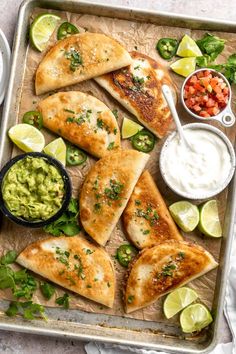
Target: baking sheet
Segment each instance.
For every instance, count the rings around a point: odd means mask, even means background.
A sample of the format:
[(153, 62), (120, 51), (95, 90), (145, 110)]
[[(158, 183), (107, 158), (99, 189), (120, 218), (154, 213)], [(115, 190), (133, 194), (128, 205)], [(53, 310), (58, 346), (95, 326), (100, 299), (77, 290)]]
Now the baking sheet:
[[(137, 50), (147, 54), (154, 58), (158, 58), (155, 48), (156, 41), (162, 37), (175, 37), (179, 39), (186, 33), (195, 38), (201, 37), (206, 31), (192, 31), (183, 28), (161, 27), (151, 24), (128, 21), (88, 15), (73, 14), (54, 11), (52, 13), (58, 13), (63, 21), (67, 20), (86, 30), (93, 32), (100, 32), (110, 35), (119, 41), (129, 50)], [(121, 285), (124, 275), (124, 270), (114, 258), (117, 247), (127, 241), (124, 235), (121, 222), (119, 222), (108, 243), (106, 249), (114, 259), (117, 278), (117, 291), (115, 303), (113, 309), (107, 309), (100, 305), (76, 295), (71, 295), (71, 308), (77, 308), (91, 312), (125, 316), (150, 321), (166, 322), (162, 313), (162, 298), (153, 305), (128, 315), (124, 314), (121, 293), (120, 294)], [(21, 118), (25, 111), (35, 109), (38, 101), (48, 95), (38, 97), (34, 95), (34, 73), (44, 53), (39, 53), (28, 46), (27, 58), (22, 89), (21, 103), (18, 112), (18, 122), (21, 122)], [(19, 251), (36, 239), (49, 237), (41, 230), (31, 230), (17, 226), (4, 219), (0, 239), (0, 250), (15, 249)], [(124, 116), (135, 119), (91, 79), (83, 83), (62, 89), (57, 91), (79, 90), (92, 94), (104, 102), (112, 109), (118, 109), (119, 115), (119, 124), (120, 126)], [(194, 281), (190, 285), (197, 290), (201, 300), (211, 308), (213, 299), (217, 269)], [(181, 198), (174, 195), (163, 183), (158, 167), (159, 151), (163, 141), (158, 141), (147, 166), (168, 204)], [(83, 179), (96, 160), (90, 158), (85, 167), (67, 169), (73, 181), (74, 196), (78, 195)], [(212, 253), (217, 261), (219, 258), (221, 240), (215, 240), (204, 238), (198, 233), (185, 235), (187, 239), (194, 240)], [(236, 49), (236, 35), (232, 33), (214, 33), (220, 37), (227, 39), (227, 45), (224, 51), (224, 56), (219, 57), (219, 63)], [(222, 221), (224, 218), (224, 214), (227, 192), (225, 191), (218, 196)], [(54, 302), (55, 298), (48, 303), (43, 300), (40, 293), (36, 293), (34, 300), (43, 304), (55, 306)], [(235, 138), (235, 128), (222, 129), (233, 143)], [(179, 105), (179, 110), (183, 122), (188, 123), (192, 121)], [(173, 74), (172, 76), (179, 89), (183, 79)], [(57, 137), (46, 131), (46, 141), (49, 142)], [(131, 144), (127, 141), (122, 141), (123, 148), (129, 148)], [(0, 297), (9, 299), (9, 293), (1, 292)], [(33, 16), (40, 12), (45, 12), (45, 10), (35, 9)], [(63, 294), (65, 290), (58, 288), (57, 295)], [(50, 45), (54, 43), (56, 37), (54, 33)], [(20, 153), (15, 148), (13, 154)], [(164, 65), (168, 64), (161, 60)], [(221, 127), (217, 122), (216, 126)]]

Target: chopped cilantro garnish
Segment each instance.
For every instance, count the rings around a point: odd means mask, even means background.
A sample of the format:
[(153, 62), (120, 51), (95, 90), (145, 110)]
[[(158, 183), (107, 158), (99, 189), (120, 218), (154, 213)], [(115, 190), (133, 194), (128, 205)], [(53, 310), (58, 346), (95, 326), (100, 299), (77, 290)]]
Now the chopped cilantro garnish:
[(141, 205), (141, 201), (139, 200), (135, 200), (135, 205)]
[(74, 114), (76, 113), (72, 110), (64, 108), (64, 111), (70, 113)]
[(143, 77), (133, 76), (133, 82), (138, 84), (141, 85), (144, 83), (144, 78)]
[(65, 55), (66, 59), (70, 60), (70, 69), (71, 71), (75, 71), (77, 70), (79, 66), (83, 64), (82, 58), (79, 52), (74, 49), (70, 49), (69, 51), (65, 52)]
[(109, 144), (107, 148), (107, 150), (111, 150), (115, 148), (114, 147), (115, 142), (114, 141), (110, 143)]
[(107, 197), (108, 198), (114, 200), (119, 200), (120, 198), (120, 194), (122, 193), (124, 186), (125, 185), (117, 181), (111, 179), (110, 182), (110, 188), (105, 188), (104, 192)]
[(116, 119), (118, 119), (118, 110), (117, 109), (113, 109), (112, 112)]
[(68, 309), (69, 307), (69, 295), (67, 293), (63, 293), (65, 294), (61, 297), (58, 297), (55, 301), (59, 306), (63, 306), (63, 308)]
[(129, 295), (127, 301), (130, 305), (132, 303), (134, 299), (134, 295)]
[(48, 300), (53, 296), (55, 292), (55, 288), (52, 284), (45, 282), (40, 284), (40, 289), (44, 297)]
[(94, 211), (97, 213), (101, 211), (102, 207), (101, 203), (95, 203), (94, 206)]

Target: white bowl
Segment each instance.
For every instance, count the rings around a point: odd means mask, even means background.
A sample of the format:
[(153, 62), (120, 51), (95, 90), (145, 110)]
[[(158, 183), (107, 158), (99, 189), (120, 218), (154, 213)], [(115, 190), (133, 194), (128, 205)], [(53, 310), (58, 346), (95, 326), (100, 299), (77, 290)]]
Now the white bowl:
[(229, 171), (228, 175), (225, 181), (222, 181), (221, 185), (219, 185), (213, 192), (212, 190), (207, 193), (197, 194), (191, 194), (187, 192), (180, 191), (176, 186), (171, 184), (168, 178), (168, 171), (165, 170), (165, 166), (164, 161), (165, 161), (167, 148), (168, 146), (176, 135), (177, 131), (173, 132), (166, 140), (161, 150), (159, 164), (160, 162), (160, 170), (163, 178), (165, 182), (173, 191), (179, 195), (188, 199), (195, 199), (193, 200), (202, 199), (207, 199), (212, 197), (218, 194), (225, 189), (231, 180), (234, 174), (235, 168), (235, 156), (234, 149), (231, 143), (225, 134), (215, 127), (208, 124), (200, 123), (193, 123), (189, 124), (183, 125), (183, 129), (200, 129), (207, 130), (214, 133), (223, 140), (227, 147), (231, 160), (231, 167)]
[[(232, 92), (231, 87), (226, 77), (221, 73), (213, 69), (207, 68), (202, 68), (196, 70), (188, 76), (185, 80), (182, 85), (181, 92), (181, 101), (184, 107), (189, 114), (193, 117), (199, 120), (206, 121), (215, 120), (220, 122), (223, 126), (227, 127), (231, 127), (235, 122), (235, 116), (233, 112), (232, 111), (231, 106)], [(214, 75), (219, 77), (223, 79), (227, 86), (229, 90), (229, 95), (228, 102), (225, 108), (220, 111), (220, 113), (215, 116), (208, 117), (202, 117), (193, 112), (191, 109), (189, 109), (185, 103), (184, 96), (184, 89), (186, 84), (191, 77), (197, 73), (206, 70), (207, 70), (213, 73)]]

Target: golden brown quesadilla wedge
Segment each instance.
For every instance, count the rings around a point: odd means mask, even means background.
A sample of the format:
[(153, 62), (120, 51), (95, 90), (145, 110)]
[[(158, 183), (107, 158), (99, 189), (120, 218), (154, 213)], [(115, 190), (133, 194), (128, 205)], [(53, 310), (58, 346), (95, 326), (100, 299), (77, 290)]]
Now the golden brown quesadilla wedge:
[(86, 32), (84, 33), (76, 34), (59, 41), (50, 49), (41, 62), (36, 72), (36, 76), (35, 87), (37, 95), (63, 87), (75, 84), (80, 82), (120, 68), (129, 65), (132, 61), (130, 56), (126, 49), (119, 44), (116, 40), (100, 33), (94, 33)]
[(123, 220), (125, 229), (129, 238), (134, 244), (136, 247), (141, 249), (146, 247), (150, 247), (160, 242), (166, 241), (170, 239), (181, 240), (183, 239), (176, 226), (160, 193), (149, 172), (145, 171), (140, 177), (135, 187), (123, 214)]
[(50, 96), (40, 102), (37, 109), (41, 112), (43, 119), (43, 125), (50, 130), (66, 139), (72, 143), (80, 147), (96, 157), (102, 157), (112, 148), (116, 148), (120, 146), (120, 131), (116, 120), (111, 110), (102, 102), (93, 96), (77, 91), (70, 91), (66, 92), (60, 92)]
[(118, 221), (126, 205), (134, 187), (150, 155), (133, 150), (119, 150), (111, 152), (101, 159), (92, 167), (85, 180), (81, 191), (80, 200), (80, 216), (82, 224), (87, 233), (100, 245), (105, 245)]
[(115, 290), (115, 276), (112, 262), (109, 256), (104, 249), (91, 243), (81, 236), (75, 236), (73, 237), (51, 237), (47, 239), (34, 242), (24, 249), (19, 255), (16, 261), (21, 265), (59, 285), (89, 299), (109, 307), (113, 306)]
[(213, 269), (218, 265), (211, 254), (202, 247), (198, 245), (189, 242), (170, 240), (153, 247), (145, 249), (141, 252), (139, 257), (132, 266), (127, 282), (125, 293), (125, 304), (126, 312), (129, 313), (154, 303), (157, 299), (166, 294)]
[(170, 129), (172, 124), (172, 119), (170, 111), (161, 90), (161, 87), (164, 83), (168, 85), (172, 91), (175, 102), (177, 99), (176, 88), (167, 71), (161, 64), (148, 56), (137, 52), (131, 52), (130, 54), (133, 60), (132, 64), (128, 67), (95, 78), (96, 82), (104, 88), (128, 110), (137, 117), (138, 120), (159, 138), (164, 137)]

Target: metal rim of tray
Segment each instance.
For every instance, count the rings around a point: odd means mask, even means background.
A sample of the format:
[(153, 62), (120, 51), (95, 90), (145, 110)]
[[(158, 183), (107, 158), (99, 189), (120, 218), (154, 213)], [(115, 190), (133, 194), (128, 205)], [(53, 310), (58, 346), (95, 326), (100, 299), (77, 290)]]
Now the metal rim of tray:
[[(0, 130), (2, 136), (6, 136), (7, 128), (7, 120), (10, 110), (14, 81), (15, 70), (17, 69), (17, 52), (20, 46), (20, 39), (23, 33), (22, 22), (24, 18), (24, 13), (29, 5), (33, 3), (36, 8), (36, 6), (64, 11), (66, 7), (71, 5), (84, 7), (91, 6), (94, 11), (99, 10), (112, 11), (123, 14), (129, 15), (132, 20), (140, 21), (144, 22), (142, 17), (145, 16), (151, 21), (152, 17), (160, 18), (163, 21), (168, 19), (168, 26), (175, 26), (174, 21), (179, 21), (178, 26), (187, 28), (192, 25), (192, 29), (205, 29), (229, 31), (236, 32), (236, 23), (231, 21), (217, 20), (213, 20), (209, 18), (203, 18), (192, 16), (186, 16), (165, 12), (137, 9), (121, 6), (94, 3), (91, 1), (84, 1), (69, 0), (65, 3), (60, 0), (55, 0), (48, 2), (45, 0), (25, 0), (21, 4), (16, 28), (12, 53), (14, 53), (13, 57), (10, 77), (3, 111), (3, 115)], [(41, 321), (26, 322), (24, 326), (16, 322), (17, 320), (12, 321), (1, 314), (0, 319), (0, 329), (53, 336), (66, 337), (83, 340), (91, 340), (142, 347), (150, 348), (175, 353), (207, 353), (214, 348), (217, 343), (219, 332), (219, 327), (223, 313), (223, 307), (226, 284), (226, 279), (229, 269), (229, 261), (226, 256), (226, 261), (224, 261), (219, 270), (223, 280), (220, 285), (219, 295), (217, 300), (218, 304), (214, 327), (214, 331), (211, 342), (208, 346), (201, 349), (184, 348), (171, 345), (137, 340), (133, 340), (131, 335), (125, 339), (120, 337), (119, 328), (112, 328), (112, 336), (109, 332), (109, 336), (99, 334), (100, 329), (96, 323), (97, 331), (89, 334), (89, 330), (87, 325), (79, 326), (79, 331), (75, 333), (71, 333), (68, 329), (57, 329), (51, 328), (50, 324), (45, 328)], [(227, 234), (228, 238), (223, 250), (225, 254), (229, 256), (233, 239), (234, 223), (234, 219), (236, 207), (236, 175), (230, 185), (233, 190), (229, 196), (231, 207), (226, 209), (226, 217), (228, 220)], [(5, 140), (0, 138), (0, 163), (3, 159), (4, 147)]]

